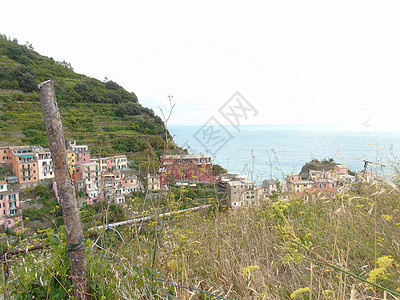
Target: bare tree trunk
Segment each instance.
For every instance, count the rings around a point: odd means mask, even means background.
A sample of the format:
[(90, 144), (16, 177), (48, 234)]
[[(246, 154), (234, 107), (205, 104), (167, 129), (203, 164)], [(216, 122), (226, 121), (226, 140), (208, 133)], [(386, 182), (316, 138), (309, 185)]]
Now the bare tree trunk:
[(84, 242), (84, 238), (74, 188), (67, 163), (67, 156), (63, 130), (60, 114), (56, 100), (53, 81), (49, 80), (38, 84), (40, 100), (51, 153), (55, 169), (55, 175), (62, 211), (69, 255), (69, 261), (73, 284), (73, 292), (76, 299), (90, 299), (88, 292), (89, 286), (87, 261), (85, 253)]

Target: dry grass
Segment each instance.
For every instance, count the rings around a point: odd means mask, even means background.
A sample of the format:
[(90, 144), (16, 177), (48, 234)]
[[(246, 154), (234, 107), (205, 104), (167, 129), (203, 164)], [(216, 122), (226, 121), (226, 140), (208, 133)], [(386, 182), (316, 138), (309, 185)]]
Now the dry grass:
[[(123, 242), (115, 231), (107, 231), (96, 243), (106, 250), (101, 251), (88, 240), (87, 244), (92, 286), (95, 299), (190, 299), (213, 298), (200, 292), (179, 288), (173, 288), (168, 282), (152, 280), (148, 276), (198, 288), (225, 298), (236, 299), (300, 299), (350, 299), (351, 291), (357, 291), (358, 296), (353, 299), (384, 299), (383, 290), (373, 288), (361, 280), (339, 270), (346, 270), (396, 292), (400, 284), (400, 252), (399, 239), (400, 215), (399, 206), (400, 194), (393, 186), (380, 184), (362, 188), (358, 191), (339, 196), (306, 202), (296, 199), (286, 201), (272, 200), (259, 206), (235, 211), (206, 211), (176, 216), (168, 220), (162, 219), (146, 224), (118, 228), (123, 238)], [(18, 287), (20, 296), (29, 285), (16, 284), (18, 278), (39, 279), (44, 290), (50, 290), (51, 274), (59, 274), (60, 262), (66, 260), (65, 249), (61, 246), (42, 256), (39, 264), (36, 253), (25, 257), (25, 267), (31, 259), (31, 269), (24, 270), (23, 265), (14, 264), (11, 274), (15, 274), (15, 278), (11, 278), (7, 288), (10, 293)], [(387, 299), (396, 299), (387, 292)]]
[[(398, 267), (400, 260), (399, 234), (400, 220), (399, 204), (400, 194), (389, 185), (381, 186), (377, 190), (374, 185), (351, 194), (341, 195), (331, 199), (319, 199), (306, 203), (296, 199), (285, 202), (269, 202), (257, 207), (227, 212), (197, 213), (180, 216), (168, 222), (160, 221), (141, 228), (141, 233), (136, 233), (138, 228), (125, 228), (123, 235), (132, 237), (127, 246), (117, 251), (132, 265), (151, 268), (154, 259), (154, 270), (170, 280), (206, 290), (226, 298), (243, 299), (257, 298), (264, 299), (288, 299), (297, 290), (296, 299), (350, 299), (352, 287), (357, 291), (358, 299), (383, 299), (383, 291), (371, 287), (360, 280), (328, 266), (323, 262), (327, 262), (337, 267), (348, 271), (367, 279), (372, 271), (380, 268), (375, 263), (376, 259), (390, 254), (392, 261), (375, 279), (376, 283), (395, 291), (400, 285)], [(179, 298), (194, 299), (200, 294), (176, 288), (175, 293)], [(132, 294), (133, 285), (124, 286), (126, 296)], [(158, 288), (168, 290), (169, 284), (163, 284)], [(157, 242), (153, 241), (157, 227)]]

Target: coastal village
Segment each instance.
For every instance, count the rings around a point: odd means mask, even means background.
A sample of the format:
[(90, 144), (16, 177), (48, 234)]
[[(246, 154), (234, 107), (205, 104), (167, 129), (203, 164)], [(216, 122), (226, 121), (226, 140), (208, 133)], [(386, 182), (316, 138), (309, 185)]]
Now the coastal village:
[[(226, 195), (227, 206), (232, 209), (258, 204), (267, 200), (278, 192), (282, 198), (297, 197), (305, 201), (326, 196), (333, 196), (346, 190), (350, 190), (362, 180), (374, 178), (370, 175), (366, 177), (365, 170), (354, 175), (350, 175), (348, 169), (345, 165), (335, 164), (332, 170), (309, 170), (305, 177), (298, 174), (288, 174), (283, 185), (274, 179), (267, 179), (259, 184), (245, 176), (238, 174), (216, 174), (213, 169), (213, 163), (210, 156), (201, 154), (165, 155), (160, 157), (160, 167), (158, 171), (141, 178), (137, 171), (131, 167), (127, 155), (118, 155), (110, 157), (92, 157), (88, 145), (77, 145), (75, 141), (69, 141), (67, 147), (67, 161), (77, 196), (78, 206), (92, 205), (102, 201), (117, 204), (122, 204), (126, 202), (126, 198), (137, 192), (152, 194), (168, 190), (169, 185), (194, 187), (199, 183), (212, 184), (220, 192)], [(11, 228), (22, 222), (21, 202), (31, 200), (20, 198), (20, 192), (26, 189), (35, 187), (42, 184), (52, 188), (58, 200), (54, 169), (49, 149), (38, 146), (6, 146), (0, 148), (0, 165), (5, 168), (9, 168), (13, 175), (5, 177), (0, 183), (0, 204), (2, 208), (0, 223), (5, 228)]]

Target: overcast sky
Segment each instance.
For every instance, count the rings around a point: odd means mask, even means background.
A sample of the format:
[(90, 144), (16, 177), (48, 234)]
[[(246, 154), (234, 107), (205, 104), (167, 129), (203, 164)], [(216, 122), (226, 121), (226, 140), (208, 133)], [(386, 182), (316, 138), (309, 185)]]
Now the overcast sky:
[(399, 114), (400, 84), (400, 2), (395, 1), (210, 1), (7, 1), (1, 4), (0, 33), (18, 39), (20, 43), (30, 41), (37, 52), (60, 61), (65, 60), (71, 63), (75, 71), (102, 80), (105, 76), (137, 94), (141, 103), (159, 113), (159, 107), (168, 108), (168, 95), (173, 95), (176, 106), (169, 124), (178, 125), (203, 124), (214, 115), (221, 123), (225, 123), (218, 111), (237, 90), (259, 112), (248, 117), (247, 124), (305, 124), (360, 125), (368, 121), (380, 129), (400, 129)]

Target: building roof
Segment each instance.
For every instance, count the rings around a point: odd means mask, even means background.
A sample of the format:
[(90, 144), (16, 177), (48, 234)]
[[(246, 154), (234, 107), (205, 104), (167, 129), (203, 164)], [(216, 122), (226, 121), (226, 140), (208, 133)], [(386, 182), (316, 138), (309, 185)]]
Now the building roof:
[(231, 186), (244, 185), (255, 185), (255, 182), (253, 180), (247, 179), (240, 179), (236, 180), (231, 180), (226, 183)]
[(98, 163), (94, 162), (87, 162), (89, 163), (84, 163), (80, 164), (81, 167), (88, 166), (94, 166), (92, 165), (98, 166)]
[(49, 148), (43, 148), (41, 149), (34, 149), (34, 152), (38, 154), (46, 154), (50, 153), (51, 155), (51, 152)]
[(288, 176), (286, 177), (295, 176), (299, 176), (299, 174), (294, 173), (290, 173), (286, 175)]
[(199, 154), (186, 154), (184, 155), (166, 155), (161, 158), (166, 159), (193, 159), (206, 158), (210, 158), (211, 160), (211, 156), (207, 155)]
[(29, 149), (31, 148), (27, 145), (25, 146), (12, 146), (8, 148), (13, 151), (14, 150), (18, 150)]
[(276, 180), (272, 179), (266, 179), (268, 180), (264, 180), (263, 183), (264, 186), (264, 183), (269, 185), (276, 185), (277, 181), (276, 183)]
[(347, 167), (346, 166), (342, 164), (337, 164), (339, 165), (334, 165), (339, 168), (347, 169)]
[(326, 193), (332, 193), (337, 194), (337, 189), (333, 188), (317, 188), (313, 187), (313, 188), (308, 189), (309, 192), (313, 194)]
[(293, 182), (295, 184), (313, 184), (314, 182), (315, 181), (307, 180), (302, 180)]
[(334, 181), (328, 178), (322, 178), (320, 179), (316, 179), (315, 182), (318, 183), (333, 183)]

